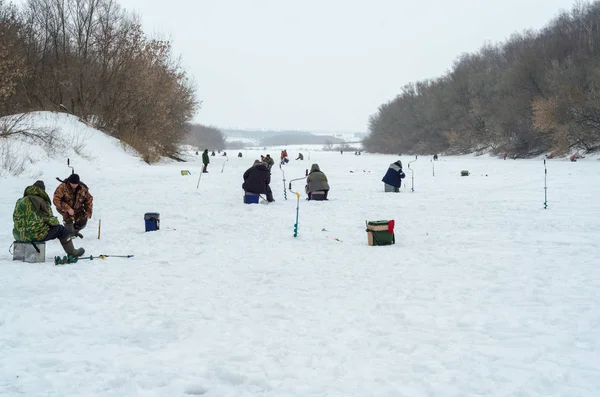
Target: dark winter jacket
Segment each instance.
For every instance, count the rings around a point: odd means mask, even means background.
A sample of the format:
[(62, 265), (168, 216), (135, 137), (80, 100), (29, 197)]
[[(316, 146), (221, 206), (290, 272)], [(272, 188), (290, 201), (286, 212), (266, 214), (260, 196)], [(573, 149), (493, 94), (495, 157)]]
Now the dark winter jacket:
[(386, 184), (399, 188), (401, 185), (401, 180), (406, 177), (402, 169), (402, 164), (400, 160), (390, 164), (388, 169), (382, 180)]
[(259, 165), (253, 166), (244, 172), (243, 176), (244, 182), (241, 187), (247, 192), (258, 194), (267, 194), (267, 185), (270, 184), (270, 172), (267, 167), (265, 163), (260, 163)]
[(330, 190), (330, 187), (326, 175), (320, 171), (318, 164), (314, 164), (311, 166), (311, 170), (307, 178), (307, 192), (310, 193), (317, 191), (321, 191)]
[(210, 163), (209, 154), (208, 155), (208, 150), (205, 150), (202, 155), (202, 163), (206, 165)]

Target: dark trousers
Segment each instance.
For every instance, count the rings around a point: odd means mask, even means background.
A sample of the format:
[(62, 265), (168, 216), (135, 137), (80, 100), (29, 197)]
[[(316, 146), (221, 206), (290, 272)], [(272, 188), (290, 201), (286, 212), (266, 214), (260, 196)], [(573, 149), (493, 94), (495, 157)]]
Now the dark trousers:
[(65, 226), (61, 225), (57, 225), (55, 226), (51, 226), (46, 236), (42, 241), (50, 241), (48, 240), (58, 239), (62, 241), (65, 239), (69, 236), (69, 232)]
[(266, 197), (268, 202), (273, 202), (274, 200), (272, 191), (269, 185), (266, 185)]
[[(328, 190), (322, 190), (324, 193), (324, 200), (328, 200), (327, 195), (328, 197)], [(306, 193), (308, 194), (308, 200), (311, 200), (312, 198), (312, 193), (310, 192)]]
[(65, 225), (73, 224), (74, 231), (77, 232), (85, 228), (87, 224), (87, 218), (84, 213), (83, 215), (78, 216), (74, 221), (71, 219), (69, 220), (65, 219), (64, 222)]
[(77, 219), (74, 223), (74, 228), (76, 232), (85, 228), (87, 224), (87, 218), (85, 217), (84, 217)]

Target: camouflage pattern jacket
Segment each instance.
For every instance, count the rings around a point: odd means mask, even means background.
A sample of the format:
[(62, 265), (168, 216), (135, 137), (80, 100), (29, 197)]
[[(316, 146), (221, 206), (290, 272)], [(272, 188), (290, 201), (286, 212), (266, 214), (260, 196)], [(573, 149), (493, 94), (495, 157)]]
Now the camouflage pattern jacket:
[[(93, 207), (93, 197), (89, 192), (88, 188), (84, 183), (80, 183), (74, 190), (67, 181), (57, 187), (54, 193), (53, 202), (56, 207), (58, 212), (63, 216), (64, 221), (73, 221), (76, 219), (87, 218), (91, 218)], [(73, 209), (74, 212), (74, 216), (68, 214), (68, 209)]]
[(50, 199), (45, 191), (36, 186), (30, 186), (25, 189), (24, 196), (17, 201), (13, 214), (13, 223), (14, 221), (13, 236), (17, 242), (32, 242), (41, 241), (46, 237), (51, 226), (55, 226), (60, 224), (59, 220), (53, 215)]

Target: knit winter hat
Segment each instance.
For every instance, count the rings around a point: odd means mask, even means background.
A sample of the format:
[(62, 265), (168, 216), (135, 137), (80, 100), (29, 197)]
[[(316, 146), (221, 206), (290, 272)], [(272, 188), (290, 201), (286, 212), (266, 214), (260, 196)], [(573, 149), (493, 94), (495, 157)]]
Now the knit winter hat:
[(79, 184), (80, 182), (80, 178), (78, 174), (71, 174), (67, 179), (66, 181), (73, 184)]
[(32, 185), (35, 186), (45, 191), (45, 184), (42, 180), (38, 180)]

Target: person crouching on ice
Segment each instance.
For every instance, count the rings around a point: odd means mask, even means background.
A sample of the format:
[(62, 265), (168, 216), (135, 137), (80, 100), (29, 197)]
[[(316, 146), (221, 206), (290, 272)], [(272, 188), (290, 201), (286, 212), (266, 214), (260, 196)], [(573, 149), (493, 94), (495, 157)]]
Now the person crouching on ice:
[(86, 227), (88, 219), (91, 219), (93, 207), (93, 197), (90, 193), (87, 185), (81, 182), (78, 174), (72, 174), (57, 187), (54, 193), (53, 202), (56, 207), (58, 212), (62, 215), (65, 226), (72, 237), (78, 237), (83, 238), (83, 236), (78, 232)]
[(269, 185), (270, 183), (271, 175), (266, 163), (255, 159), (253, 166), (246, 170), (243, 176), (244, 181), (242, 187), (245, 192), (256, 194), (265, 194), (268, 202), (272, 202), (274, 201), (272, 192)]
[(328, 200), (327, 196), (330, 189), (326, 175), (321, 171), (318, 164), (312, 164), (311, 169), (307, 177), (306, 193), (308, 194), (308, 200), (314, 200), (319, 201), (324, 200)]
[(17, 201), (14, 209), (13, 216), (14, 227), (13, 230), (13, 236), (17, 242), (34, 242), (49, 241), (55, 239), (59, 240), (66, 254), (72, 257), (81, 257), (85, 252), (84, 248), (75, 249), (73, 242), (66, 227), (60, 224), (59, 220), (52, 213), (51, 201), (45, 190), (45, 185), (43, 181), (39, 180), (25, 189), (23, 197)]
[(386, 173), (382, 179), (385, 185), (385, 191), (388, 192), (392, 191), (398, 193), (401, 186), (401, 182), (404, 177), (405, 179), (405, 174), (402, 169), (402, 164), (400, 160), (390, 164), (390, 165)]

